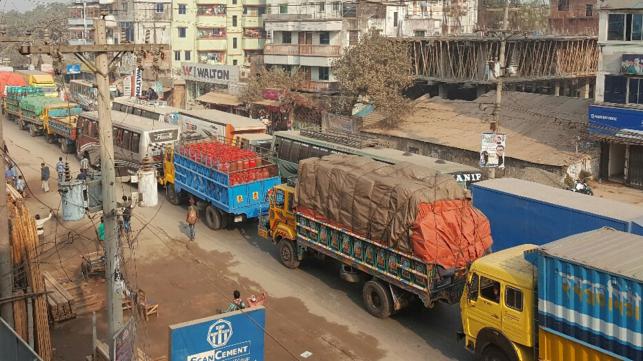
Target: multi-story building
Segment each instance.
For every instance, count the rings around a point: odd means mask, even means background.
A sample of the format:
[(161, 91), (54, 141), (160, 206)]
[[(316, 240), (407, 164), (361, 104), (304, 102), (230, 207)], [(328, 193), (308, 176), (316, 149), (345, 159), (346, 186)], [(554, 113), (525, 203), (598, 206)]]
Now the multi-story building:
[(100, 13), (100, 9), (99, 0), (75, 0), (68, 6), (68, 16), (69, 44), (74, 45), (93, 44), (94, 34), (94, 30), (93, 19), (98, 17)]
[(599, 17), (599, 35), (600, 55), (596, 82), (595, 103), (589, 110), (589, 132), (596, 139), (601, 141), (601, 154), (599, 170), (599, 178), (620, 181), (630, 186), (643, 187), (643, 3), (632, 2), (631, 0), (605, 0), (598, 3)]
[(440, 1), (385, 2), (386, 8), (386, 15), (379, 27), (383, 29), (384, 35), (392, 37), (418, 37), (461, 34), (473, 33), (477, 23), (477, 13), (478, 0), (442, 0)]
[(125, 43), (125, 41), (138, 44), (143, 43), (170, 44), (170, 36), (172, 16), (172, 0), (119, 0), (113, 6), (120, 29), (120, 41)]
[(566, 35), (596, 35), (598, 32), (598, 11), (596, 11), (596, 1), (592, 0), (558, 0), (552, 2), (550, 8), (549, 26), (552, 33)]
[(173, 68), (179, 71), (182, 63), (198, 63), (212, 65), (235, 65), (241, 67), (247, 67), (255, 56), (261, 55), (265, 40), (262, 17), (265, 12), (265, 0), (174, 0), (172, 29), (171, 34)]

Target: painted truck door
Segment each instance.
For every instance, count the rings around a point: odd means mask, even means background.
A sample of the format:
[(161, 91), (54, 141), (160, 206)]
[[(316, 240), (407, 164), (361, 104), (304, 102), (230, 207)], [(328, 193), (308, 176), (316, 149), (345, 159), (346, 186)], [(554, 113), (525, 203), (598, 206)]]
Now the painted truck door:
[(477, 335), (481, 329), (489, 327), (499, 330), (501, 329), (500, 283), (488, 277), (473, 273), (470, 280), (469, 285), (467, 299), (467, 307), (468, 311), (467, 324), (465, 325), (467, 334), (472, 335)]
[(504, 283), (503, 292), (502, 323), (503, 333), (511, 340), (523, 345), (532, 346), (531, 338), (532, 332), (530, 332), (531, 322), (527, 319), (532, 314), (525, 309), (525, 295), (522, 289)]

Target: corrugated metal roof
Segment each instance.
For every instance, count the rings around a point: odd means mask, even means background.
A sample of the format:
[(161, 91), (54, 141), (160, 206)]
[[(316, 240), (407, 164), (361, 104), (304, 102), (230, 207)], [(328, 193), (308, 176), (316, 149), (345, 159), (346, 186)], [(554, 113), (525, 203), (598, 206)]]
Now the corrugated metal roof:
[(546, 186), (538, 183), (512, 178), (497, 178), (475, 183), (472, 187), (476, 187), (495, 190), (537, 200), (548, 203), (576, 209), (585, 212), (599, 215), (610, 218), (629, 221), (643, 216), (643, 207), (602, 198), (594, 196), (590, 196), (562, 189)]
[(571, 236), (549, 243), (539, 248), (538, 252), (585, 266), (634, 279), (638, 281), (643, 281), (643, 237), (636, 235), (619, 231), (609, 228), (600, 229)]
[(192, 116), (207, 121), (217, 122), (223, 124), (230, 124), (234, 126), (235, 130), (264, 129), (266, 128), (265, 124), (260, 120), (213, 109), (199, 109), (185, 110), (181, 109), (180, 113), (188, 116)]

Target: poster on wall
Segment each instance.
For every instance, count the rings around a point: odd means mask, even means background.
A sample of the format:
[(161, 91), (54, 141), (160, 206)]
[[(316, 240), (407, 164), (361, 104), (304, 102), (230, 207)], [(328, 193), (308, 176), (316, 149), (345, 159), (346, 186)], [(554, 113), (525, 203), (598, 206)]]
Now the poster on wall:
[(622, 56), (621, 69), (621, 73), (625, 75), (643, 75), (643, 54), (623, 54)]
[(504, 168), (505, 164), (505, 156), (506, 134), (502, 134), (493, 132), (485, 132), (481, 134), (480, 166), (484, 168)]

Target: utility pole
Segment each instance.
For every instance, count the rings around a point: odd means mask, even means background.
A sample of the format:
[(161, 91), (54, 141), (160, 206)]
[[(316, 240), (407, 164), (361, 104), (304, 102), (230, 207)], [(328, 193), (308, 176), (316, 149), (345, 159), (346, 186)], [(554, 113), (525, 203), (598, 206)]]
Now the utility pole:
[[(499, 52), (499, 57), (498, 61), (500, 70), (499, 74), (496, 75), (497, 79), (496, 84), (496, 95), (493, 112), (493, 119), (490, 123), (490, 130), (495, 133), (500, 127), (500, 110), (502, 99), (502, 93), (504, 84), (504, 80), (506, 64), (505, 57), (508, 27), (509, 4), (509, 0), (506, 0), (504, 9), (503, 22), (501, 33), (501, 40)], [(496, 167), (491, 167), (488, 175), (491, 179), (495, 178), (495, 173)]]
[[(117, 282), (120, 277), (119, 263), (117, 259), (119, 244), (117, 234), (115, 186), (115, 175), (112, 126), (110, 105), (109, 78), (110, 69), (115, 67), (116, 60), (125, 52), (167, 51), (168, 45), (144, 44), (107, 44), (107, 35), (105, 15), (95, 21), (95, 45), (74, 45), (52, 44), (40, 45), (22, 44), (20, 51), (23, 55), (28, 54), (49, 54), (59, 58), (62, 54), (74, 54), (78, 59), (95, 73), (98, 92), (99, 135), (101, 166), (103, 213), (105, 228), (106, 273), (107, 285), (107, 300), (109, 331), (108, 340), (110, 359), (115, 361), (114, 336), (123, 328), (122, 301), (122, 290), (117, 287)], [(94, 64), (84, 54), (92, 53), (97, 56)], [(110, 53), (116, 54), (111, 60), (108, 58)]]

